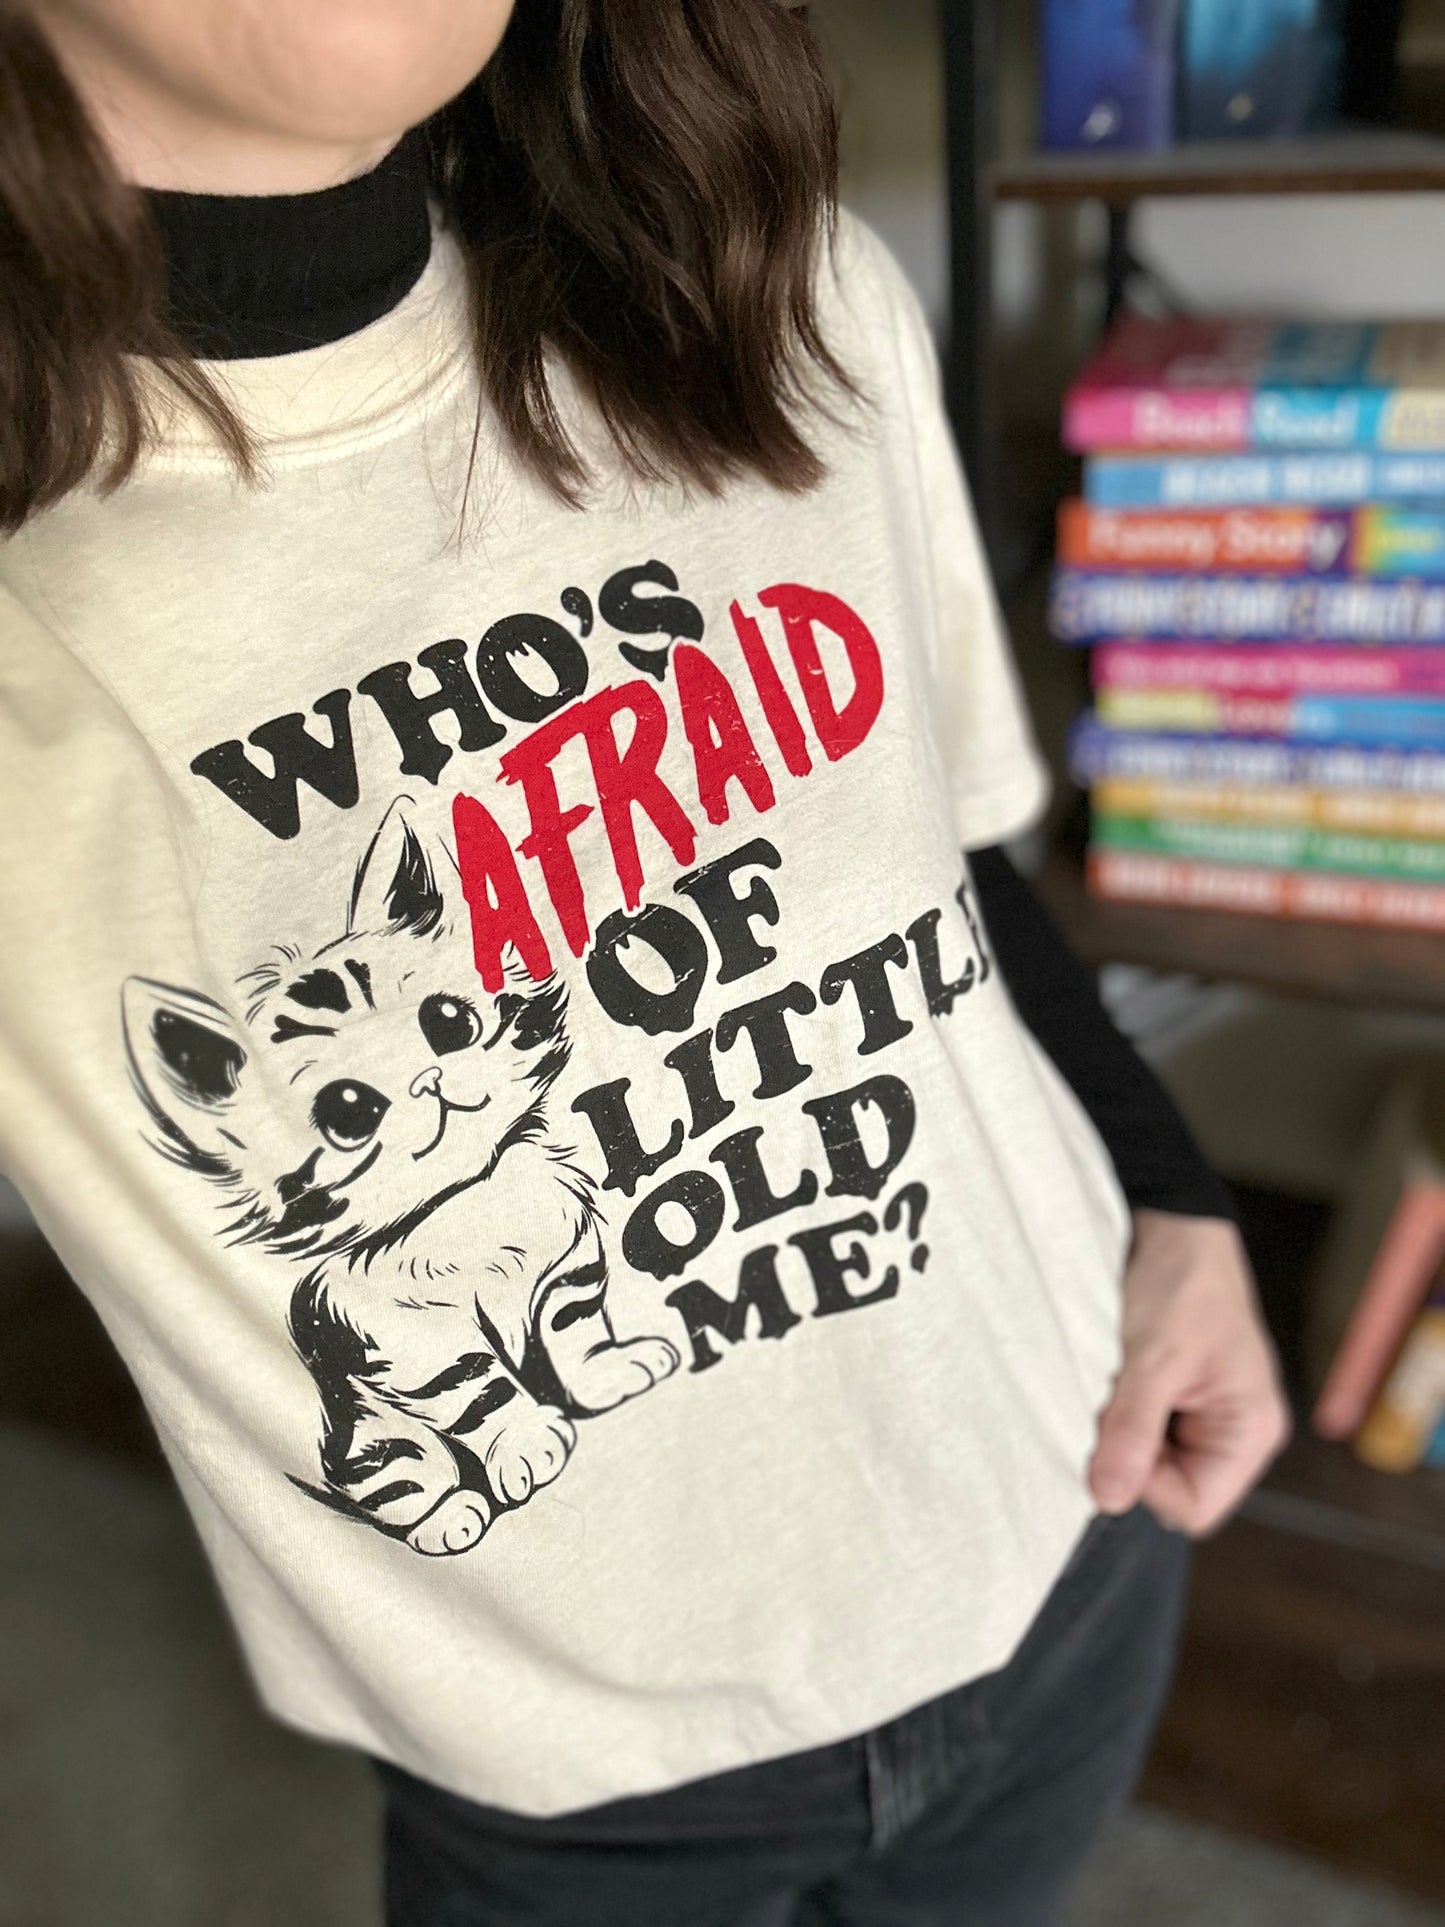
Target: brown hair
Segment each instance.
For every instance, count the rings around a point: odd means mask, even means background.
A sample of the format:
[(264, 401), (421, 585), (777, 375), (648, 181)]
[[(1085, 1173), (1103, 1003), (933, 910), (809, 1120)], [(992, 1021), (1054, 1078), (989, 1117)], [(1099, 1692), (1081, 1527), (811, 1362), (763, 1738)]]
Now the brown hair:
[[(798, 424), (810, 367), (848, 386), (820, 334), (813, 297), (815, 262), (835, 209), (837, 129), (828, 87), (804, 17), (778, 0), (522, 0), (493, 61), (426, 129), (432, 182), (468, 259), (482, 391), (521, 459), (567, 499), (579, 500), (588, 475), (549, 393), (544, 354), (557, 350), (595, 403), (629, 466), (642, 477), (680, 476), (711, 489), (749, 469), (788, 490), (812, 487), (822, 468)], [(12, 529), (93, 474), (111, 488), (129, 474), (155, 428), (135, 355), (149, 359), (206, 418), (246, 475), (256, 467), (246, 430), (166, 323), (163, 251), (143, 194), (122, 182), (44, 36), (10, 7), (0, 5), (0, 529)]]

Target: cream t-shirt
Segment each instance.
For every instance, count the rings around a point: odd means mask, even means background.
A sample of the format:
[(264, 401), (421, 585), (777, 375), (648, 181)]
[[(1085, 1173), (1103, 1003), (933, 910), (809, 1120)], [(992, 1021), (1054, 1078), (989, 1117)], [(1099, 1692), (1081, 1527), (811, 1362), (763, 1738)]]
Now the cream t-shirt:
[(548, 1815), (838, 1740), (1006, 1662), (1089, 1517), (1084, 1468), (1114, 1369), (1126, 1211), (1098, 1137), (1012, 1010), (976, 916), (961, 849), (999, 842), (1034, 821), (1045, 793), (943, 418), (927, 331), (895, 268), (867, 230), (846, 222), (822, 296), (826, 331), (863, 391), (814, 425), (828, 480), (803, 498), (745, 480), (712, 499), (604, 476), (585, 512), (563, 506), (510, 465), (485, 416), (465, 520), (458, 516), (475, 411), (458, 259), (447, 240), (396, 312), (335, 346), (217, 370), (268, 449), (265, 481), (248, 486), (187, 420), (117, 494), (76, 493), (0, 548), (0, 1158), (128, 1359), (213, 1563), (265, 1702), (283, 1719), (505, 1808)]

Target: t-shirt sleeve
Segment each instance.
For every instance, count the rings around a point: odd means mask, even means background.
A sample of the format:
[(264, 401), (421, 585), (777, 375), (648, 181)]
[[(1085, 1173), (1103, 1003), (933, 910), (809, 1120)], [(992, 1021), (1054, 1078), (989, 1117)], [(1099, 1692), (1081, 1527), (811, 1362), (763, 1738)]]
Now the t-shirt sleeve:
[(918, 478), (936, 617), (932, 670), (936, 685), (938, 730), (959, 840), (966, 850), (1009, 841), (1037, 823), (1048, 802), (1051, 781), (1036, 744), (967, 487), (943, 405), (941, 371), (931, 332), (918, 300), (886, 248), (862, 224), (850, 219), (844, 244), (860, 247), (882, 284), (902, 375), (900, 395), (875, 398), (890, 412), (901, 407), (903, 420), (889, 425), (910, 439)]

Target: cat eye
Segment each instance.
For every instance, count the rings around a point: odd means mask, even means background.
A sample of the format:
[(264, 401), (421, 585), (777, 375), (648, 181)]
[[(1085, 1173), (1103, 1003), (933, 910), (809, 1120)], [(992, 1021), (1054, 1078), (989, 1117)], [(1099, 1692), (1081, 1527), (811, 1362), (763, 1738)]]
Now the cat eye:
[(458, 996), (438, 993), (427, 997), (421, 1004), (418, 1014), (418, 1022), (428, 1045), (439, 1055), (451, 1054), (469, 1047), (481, 1038), (483, 1026), (478, 1012), (470, 1002)]
[(362, 1147), (374, 1136), (390, 1106), (390, 1100), (367, 1084), (350, 1081), (336, 1081), (327, 1085), (318, 1093), (312, 1108), (312, 1122), (332, 1148), (345, 1152), (352, 1152)]

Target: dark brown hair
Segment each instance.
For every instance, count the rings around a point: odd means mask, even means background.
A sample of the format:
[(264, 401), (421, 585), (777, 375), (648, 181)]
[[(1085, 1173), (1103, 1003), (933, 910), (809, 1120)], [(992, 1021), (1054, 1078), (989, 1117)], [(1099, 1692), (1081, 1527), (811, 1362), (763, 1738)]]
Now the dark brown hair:
[[(820, 335), (814, 304), (814, 269), (836, 205), (836, 123), (829, 91), (804, 16), (777, 0), (521, 0), (499, 50), (481, 75), (426, 125), (432, 181), (469, 263), (482, 391), (521, 459), (567, 499), (579, 500), (588, 477), (547, 386), (545, 353), (558, 351), (594, 402), (630, 467), (643, 477), (683, 477), (711, 489), (747, 470), (794, 491), (813, 486), (822, 469), (798, 422), (811, 370), (848, 385)], [(92, 475), (114, 487), (129, 474), (153, 430), (145, 381), (133, 357), (146, 357), (207, 419), (246, 475), (256, 470), (247, 432), (167, 325), (162, 249), (143, 194), (122, 182), (44, 36), (9, 6), (0, 5), (0, 529), (13, 529)]]

